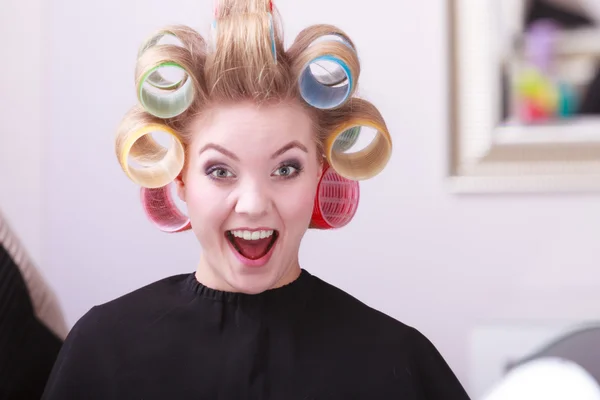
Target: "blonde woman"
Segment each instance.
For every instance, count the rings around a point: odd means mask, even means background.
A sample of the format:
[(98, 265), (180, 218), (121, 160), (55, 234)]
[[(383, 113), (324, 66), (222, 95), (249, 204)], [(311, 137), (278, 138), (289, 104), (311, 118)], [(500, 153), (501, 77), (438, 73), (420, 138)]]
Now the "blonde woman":
[[(284, 48), (277, 12), (269, 0), (222, 0), (217, 4), (211, 37), (206, 40), (189, 27), (175, 26), (156, 32), (140, 49), (136, 72), (137, 105), (125, 116), (117, 132), (116, 155), (126, 175), (141, 187), (143, 207), (157, 227), (166, 232), (194, 231), (202, 250), (195, 272), (169, 277), (90, 310), (71, 330), (49, 380), (44, 399), (285, 399), (417, 399), (440, 400), (469, 399), (458, 380), (431, 342), (418, 331), (371, 308), (300, 267), (297, 255), (306, 230), (341, 228), (351, 220), (358, 204), (358, 182), (375, 176), (388, 164), (392, 142), (383, 118), (372, 104), (354, 96), (360, 73), (357, 49), (345, 32), (328, 25), (312, 26), (301, 32), (289, 48)], [(361, 126), (378, 131), (371, 143), (360, 148)], [(160, 131), (171, 136), (171, 146), (164, 147), (147, 134)], [(188, 209), (185, 215), (175, 207), (169, 195), (172, 186)], [(174, 69), (173, 78), (160, 69)]]

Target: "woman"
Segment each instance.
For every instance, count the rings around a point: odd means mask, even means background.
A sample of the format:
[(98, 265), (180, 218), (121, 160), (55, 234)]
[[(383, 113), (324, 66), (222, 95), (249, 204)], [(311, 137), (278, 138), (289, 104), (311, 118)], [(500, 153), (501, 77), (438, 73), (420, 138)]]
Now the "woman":
[[(373, 177), (385, 167), (391, 153), (391, 138), (375, 106), (353, 97), (360, 71), (355, 45), (342, 31), (331, 26), (313, 26), (300, 33), (291, 47), (285, 51), (276, 15), (269, 0), (222, 0), (215, 11), (212, 40), (205, 44), (201, 36), (187, 27), (171, 27), (153, 35), (141, 49), (136, 70), (139, 105), (126, 115), (117, 134), (116, 153), (127, 176), (142, 187), (142, 199), (151, 219), (165, 232), (192, 230), (203, 249), (196, 272), (167, 278), (88, 311), (71, 330), (47, 385), (44, 399), (441, 399), (469, 399), (466, 393), (435, 347), (419, 331), (370, 308), (300, 267), (297, 252), (307, 228), (338, 228), (349, 222), (357, 206), (358, 181)], [(359, 126), (376, 127), (379, 135), (362, 151), (350, 152), (358, 140)], [(175, 211), (167, 193), (172, 181), (188, 210), (188, 218)], [(172, 135), (172, 146), (167, 150), (147, 134), (156, 130)], [(181, 79), (170, 80), (156, 68), (173, 67), (185, 73)], [(160, 44), (166, 36), (179, 44)], [(319, 67), (332, 75), (316, 74)]]

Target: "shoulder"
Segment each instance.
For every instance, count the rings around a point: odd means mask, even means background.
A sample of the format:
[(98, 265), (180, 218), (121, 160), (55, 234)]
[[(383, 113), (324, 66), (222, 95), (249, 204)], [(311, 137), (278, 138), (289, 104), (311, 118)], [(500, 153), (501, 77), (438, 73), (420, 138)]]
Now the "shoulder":
[(168, 277), (151, 283), (104, 303), (94, 306), (78, 320), (71, 331), (71, 335), (93, 334), (97, 337), (115, 333), (119, 331), (134, 333), (142, 329), (149, 324), (167, 314), (172, 310), (188, 303), (194, 298), (186, 288), (191, 275), (187, 273)]
[(47, 383), (44, 399), (81, 398), (89, 398), (91, 391), (99, 398), (112, 398), (110, 382), (113, 382), (114, 371), (122, 366), (124, 361), (130, 354), (131, 344), (142, 337), (149, 327), (173, 311), (190, 303), (194, 297), (191, 291), (186, 289), (193, 274), (189, 273), (168, 277), (151, 283), (108, 302), (94, 306), (77, 321), (69, 332), (58, 356)]
[(356, 327), (364, 327), (374, 331), (385, 331), (395, 338), (408, 338), (415, 334), (415, 329), (410, 326), (371, 306), (354, 296), (340, 288), (313, 275), (314, 287), (312, 298), (313, 303), (329, 318), (333, 318), (337, 323), (349, 323)]
[(55, 363), (47, 382), (44, 399), (89, 398), (91, 391), (99, 398), (112, 398), (110, 382), (113, 382), (114, 371), (121, 366), (127, 356), (132, 344), (142, 336), (149, 326), (155, 323), (174, 310), (190, 302), (194, 297), (185, 289), (191, 274), (183, 274), (166, 278), (147, 285), (108, 302), (93, 307), (78, 320), (68, 334)]
[[(340, 338), (351, 337), (350, 341), (354, 349), (354, 355), (367, 354), (369, 359), (377, 359), (383, 366), (393, 366), (396, 370), (399, 366), (410, 375), (415, 388), (423, 399), (469, 400), (468, 395), (449, 365), (433, 342), (418, 329), (394, 318), (368, 305), (346, 292), (320, 279), (315, 277), (314, 305), (318, 304), (322, 312), (321, 317), (329, 330), (335, 331)], [(345, 338), (340, 341), (346, 342)]]
[(367, 304), (358, 298), (338, 287), (315, 276), (309, 311), (312, 319), (318, 318), (317, 324), (324, 326), (329, 332), (335, 332), (339, 335), (352, 335), (352, 342), (365, 350), (383, 354), (393, 354), (397, 357), (407, 358), (414, 349), (414, 342), (422, 342), (424, 337), (419, 331), (406, 323), (391, 316)]
[(470, 398), (467, 392), (447, 361), (429, 338), (417, 330), (413, 328), (411, 338), (411, 348), (409, 362), (411, 373), (414, 378), (415, 386), (421, 394), (423, 398), (430, 399), (465, 400), (469, 400)]

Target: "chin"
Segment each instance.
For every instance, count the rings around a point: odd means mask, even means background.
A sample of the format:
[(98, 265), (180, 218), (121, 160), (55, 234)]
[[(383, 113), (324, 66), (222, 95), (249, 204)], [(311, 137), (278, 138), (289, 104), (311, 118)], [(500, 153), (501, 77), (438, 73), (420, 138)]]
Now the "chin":
[(254, 277), (247, 277), (243, 276), (237, 278), (235, 282), (235, 290), (238, 292), (250, 295), (256, 295), (267, 291), (272, 288), (272, 281), (264, 278)]
[(229, 285), (237, 292), (248, 294), (258, 294), (271, 289), (278, 283), (279, 279), (278, 271), (273, 268), (264, 267), (259, 270), (255, 269), (249, 270), (247, 267), (239, 265), (239, 263), (232, 260), (234, 264), (231, 264)]

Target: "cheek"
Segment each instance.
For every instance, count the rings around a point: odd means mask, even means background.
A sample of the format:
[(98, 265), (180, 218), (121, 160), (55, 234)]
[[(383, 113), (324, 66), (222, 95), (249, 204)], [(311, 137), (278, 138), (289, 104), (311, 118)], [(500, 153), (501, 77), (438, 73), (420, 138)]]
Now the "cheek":
[(202, 179), (196, 179), (188, 180), (186, 187), (186, 205), (193, 229), (197, 235), (207, 236), (219, 230), (220, 227), (227, 217), (229, 212), (223, 190), (219, 190), (213, 185), (205, 183)]
[(310, 220), (314, 206), (314, 199), (316, 191), (316, 185), (309, 182), (305, 185), (299, 185), (292, 190), (285, 191), (281, 193), (277, 200), (277, 208), (279, 213), (285, 224), (288, 228), (295, 226), (302, 227), (303, 230)]

